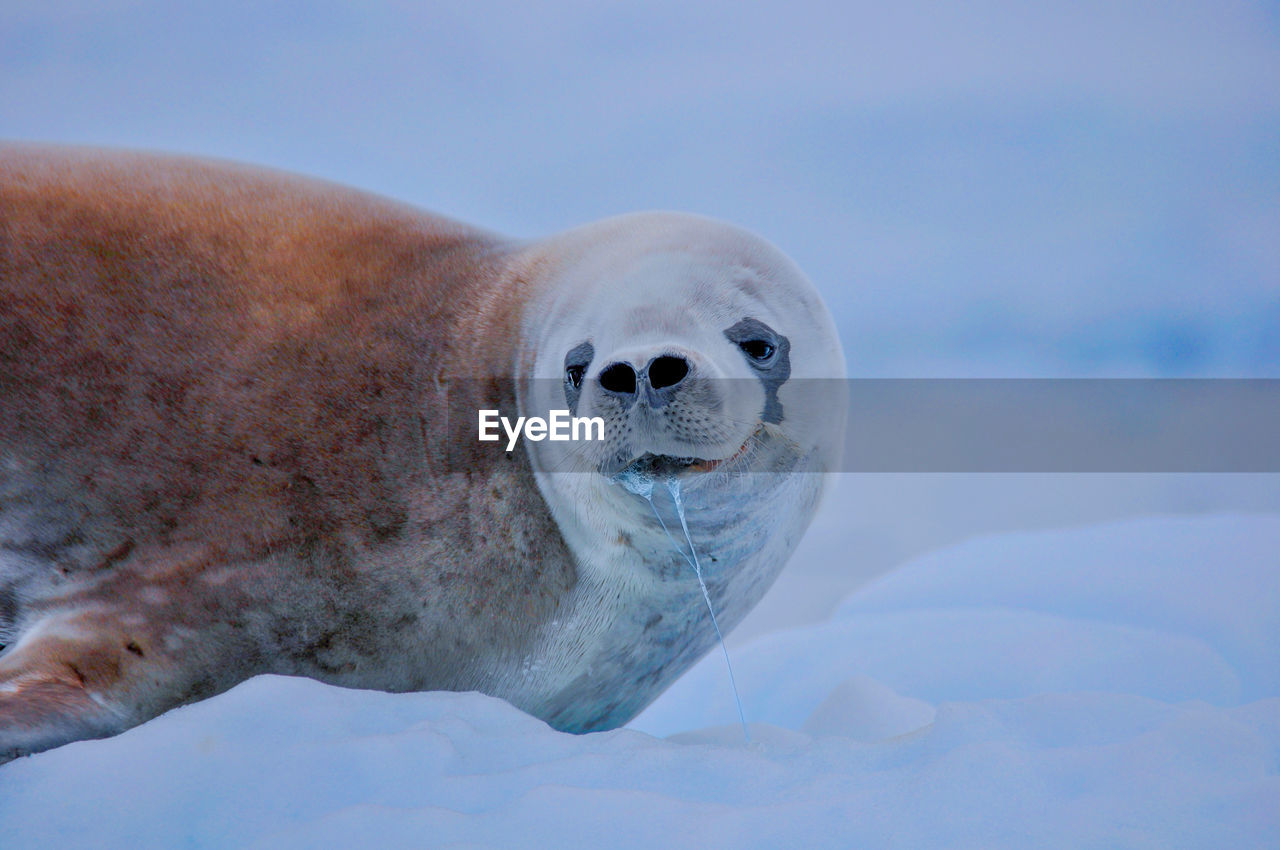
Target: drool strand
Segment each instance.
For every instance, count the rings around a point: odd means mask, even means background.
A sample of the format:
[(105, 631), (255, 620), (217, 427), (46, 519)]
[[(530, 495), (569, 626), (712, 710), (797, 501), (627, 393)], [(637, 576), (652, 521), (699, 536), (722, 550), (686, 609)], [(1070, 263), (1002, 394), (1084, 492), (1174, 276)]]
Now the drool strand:
[(652, 477), (638, 470), (628, 469), (615, 478), (627, 490), (646, 499), (673, 548), (693, 567), (697, 579), (725, 660), (728, 675), (745, 741), (750, 744), (750, 737), (741, 700), (729, 655), (701, 569), (688, 526), (681, 496), (680, 482), (674, 475), (666, 478), (664, 483), (671, 497), (688, 546), (688, 555), (678, 544), (658, 510), (653, 498), (654, 481)]

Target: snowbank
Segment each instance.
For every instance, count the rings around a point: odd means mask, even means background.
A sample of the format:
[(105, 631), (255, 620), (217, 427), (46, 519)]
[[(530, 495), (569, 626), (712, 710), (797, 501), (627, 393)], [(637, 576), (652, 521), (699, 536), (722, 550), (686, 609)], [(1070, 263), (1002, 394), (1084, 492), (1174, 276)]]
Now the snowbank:
[(0, 843), (5, 847), (344, 847), (357, 845), (492, 847), (1165, 846), (1276, 846), (1280, 838), (1280, 519), (1262, 516), (1136, 521), (1073, 531), (990, 537), (920, 559), (850, 598), (826, 624), (764, 637), (736, 651), (734, 661), (754, 739), (748, 746), (735, 726), (721, 658), (712, 654), (628, 729), (585, 736), (562, 735), (496, 700), (473, 694), (387, 694), (341, 690), (305, 680), (265, 677), (109, 740), (79, 743), (0, 768)]

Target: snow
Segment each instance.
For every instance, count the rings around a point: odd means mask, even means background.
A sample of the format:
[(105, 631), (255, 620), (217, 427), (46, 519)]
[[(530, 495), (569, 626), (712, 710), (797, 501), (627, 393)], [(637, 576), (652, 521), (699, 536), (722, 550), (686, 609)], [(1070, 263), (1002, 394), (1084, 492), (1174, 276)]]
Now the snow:
[[(1005, 699), (1046, 692), (1108, 692), (1135, 694), (1167, 702), (1202, 700), (1223, 706), (1280, 694), (1280, 521), (1273, 517), (1233, 517), (1133, 519), (1069, 531), (1005, 534), (979, 538), (919, 558), (849, 597), (827, 622), (766, 636), (738, 649), (732, 656), (749, 718), (794, 728), (851, 672), (867, 675), (901, 693), (929, 701)], [(734, 721), (733, 704), (725, 704), (723, 662), (708, 656), (633, 724), (656, 734)]]
[(1275, 847), (1280, 835), (1280, 516), (1133, 519), (1079, 529), (986, 536), (921, 557), (851, 595), (826, 622), (759, 637), (733, 652), (753, 740), (743, 743), (719, 654), (711, 654), (627, 729), (582, 736), (564, 735), (496, 700), (476, 694), (388, 694), (337, 689), (306, 680), (264, 676), (111, 739), (79, 743), (0, 767), (0, 824), (4, 847), (824, 847), (830, 846)]

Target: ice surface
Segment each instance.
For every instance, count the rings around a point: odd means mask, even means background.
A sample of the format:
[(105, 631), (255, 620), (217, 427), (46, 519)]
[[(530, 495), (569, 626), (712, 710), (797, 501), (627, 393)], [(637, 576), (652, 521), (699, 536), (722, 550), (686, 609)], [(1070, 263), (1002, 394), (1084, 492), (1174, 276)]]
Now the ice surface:
[[(1118, 522), (1069, 531), (1006, 534), (976, 539), (920, 558), (852, 595), (828, 622), (762, 637), (734, 651), (747, 719), (798, 728), (829, 692), (852, 674), (868, 675), (906, 695), (930, 701), (1000, 699), (1053, 691), (1103, 691), (1136, 694), (1164, 701), (1202, 700), (1223, 706), (1280, 694), (1280, 525), (1275, 517), (1155, 518)], [(718, 669), (705, 659), (638, 720), (637, 727), (658, 734), (733, 721)]]
[(79, 743), (0, 767), (0, 844), (6, 847), (334, 847), (367, 846), (550, 847), (1108, 846), (1259, 847), (1280, 843), (1280, 517), (1135, 520), (1077, 530), (986, 537), (917, 560), (848, 599), (828, 623), (757, 639), (736, 654), (753, 743), (743, 744), (719, 658), (704, 660), (629, 729), (581, 736), (561, 734), (497, 700), (475, 694), (388, 694), (338, 689), (303, 680), (266, 676), (111, 739)]

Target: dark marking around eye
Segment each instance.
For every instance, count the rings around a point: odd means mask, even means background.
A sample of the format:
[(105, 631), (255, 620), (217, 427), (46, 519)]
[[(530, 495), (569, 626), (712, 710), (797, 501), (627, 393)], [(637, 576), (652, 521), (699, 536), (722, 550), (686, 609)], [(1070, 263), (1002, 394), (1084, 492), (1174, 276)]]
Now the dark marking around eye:
[(743, 319), (724, 331), (725, 337), (741, 349), (747, 361), (756, 371), (765, 389), (765, 404), (761, 419), (766, 422), (780, 423), (785, 415), (778, 397), (778, 388), (789, 379), (791, 371), (789, 355), (790, 349), (789, 339), (759, 320), (749, 317)]
[(572, 415), (577, 415), (577, 405), (583, 378), (588, 367), (594, 357), (594, 346), (588, 341), (579, 344), (570, 350), (566, 355), (564, 362), (564, 386), (566, 399)]

